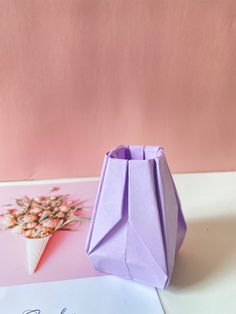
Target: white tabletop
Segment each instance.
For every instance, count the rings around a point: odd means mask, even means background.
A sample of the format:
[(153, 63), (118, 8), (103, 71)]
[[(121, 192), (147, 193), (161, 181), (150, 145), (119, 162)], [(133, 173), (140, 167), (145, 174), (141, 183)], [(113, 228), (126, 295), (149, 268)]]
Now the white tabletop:
[(184, 214), (187, 221), (188, 229), (186, 237), (182, 247), (177, 256), (174, 271), (169, 288), (164, 291), (158, 291), (160, 297), (167, 314), (235, 314), (236, 312), (236, 172), (224, 172), (220, 173), (184, 174), (174, 176), (177, 187), (182, 203)]

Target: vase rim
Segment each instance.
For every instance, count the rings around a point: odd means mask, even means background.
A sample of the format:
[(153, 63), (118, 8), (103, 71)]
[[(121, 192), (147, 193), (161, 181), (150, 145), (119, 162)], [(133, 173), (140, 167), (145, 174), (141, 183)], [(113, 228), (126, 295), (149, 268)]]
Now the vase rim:
[(163, 147), (159, 146), (141, 145), (120, 145), (110, 150), (107, 154), (107, 156), (114, 159), (125, 160), (130, 161), (128, 162), (137, 161), (145, 161), (154, 159), (159, 158), (164, 155)]

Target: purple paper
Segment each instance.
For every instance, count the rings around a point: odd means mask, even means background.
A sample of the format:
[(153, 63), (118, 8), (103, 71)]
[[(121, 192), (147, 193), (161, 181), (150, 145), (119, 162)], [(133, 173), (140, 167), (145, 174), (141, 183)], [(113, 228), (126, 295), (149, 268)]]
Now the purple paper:
[(178, 195), (162, 148), (157, 146), (119, 146), (106, 154), (103, 166), (90, 229), (88, 236), (86, 249), (94, 267), (100, 271), (133, 280), (159, 288), (167, 288), (173, 269), (175, 256), (184, 238), (186, 231), (186, 227)]

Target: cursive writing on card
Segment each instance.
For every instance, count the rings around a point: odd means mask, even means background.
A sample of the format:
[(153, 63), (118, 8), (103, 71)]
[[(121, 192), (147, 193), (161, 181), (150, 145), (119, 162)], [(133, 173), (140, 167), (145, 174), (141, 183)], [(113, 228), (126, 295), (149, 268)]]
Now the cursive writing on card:
[[(44, 314), (40, 312), (42, 311), (38, 309), (37, 309), (33, 309), (35, 310), (26, 310), (21, 314)], [(65, 308), (63, 308), (61, 312), (58, 314), (65, 314), (67, 313), (67, 309)], [(73, 313), (71, 314), (75, 314), (77, 313)]]

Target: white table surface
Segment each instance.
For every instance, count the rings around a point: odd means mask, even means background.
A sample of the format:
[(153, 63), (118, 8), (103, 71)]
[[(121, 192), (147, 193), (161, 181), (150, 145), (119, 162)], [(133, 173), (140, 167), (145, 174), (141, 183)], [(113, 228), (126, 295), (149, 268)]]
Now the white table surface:
[(174, 176), (177, 187), (181, 200), (188, 227), (186, 238), (180, 251), (177, 256), (174, 270), (169, 288), (164, 291), (158, 291), (160, 297), (167, 314), (236, 314), (236, 172), (223, 172), (221, 173), (183, 174)]

